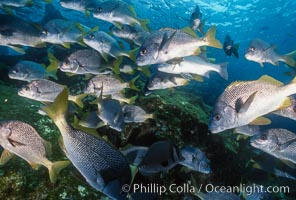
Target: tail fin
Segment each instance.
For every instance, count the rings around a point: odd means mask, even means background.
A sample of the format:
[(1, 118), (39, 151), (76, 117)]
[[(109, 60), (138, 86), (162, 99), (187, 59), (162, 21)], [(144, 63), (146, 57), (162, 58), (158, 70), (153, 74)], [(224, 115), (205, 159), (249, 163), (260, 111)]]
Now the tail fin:
[(140, 66), (142, 67), (138, 67), (137, 70), (141, 71), (146, 77), (150, 77), (151, 75), (151, 73), (149, 69), (150, 66)]
[(233, 50), (233, 54), (237, 59), (239, 57), (238, 50), (238, 49), (240, 45), (239, 43), (237, 44), (235, 44), (233, 48), (234, 48)]
[(296, 67), (296, 60), (295, 62), (294, 58), (296, 55), (296, 50), (294, 51), (284, 55), (283, 56), (282, 58), (284, 62), (288, 65), (292, 67)]
[(137, 98), (138, 98), (137, 94), (136, 96), (134, 96), (128, 99), (126, 99), (126, 103), (130, 104), (134, 104)]
[(142, 28), (146, 31), (149, 31), (149, 27), (146, 25), (151, 21), (148, 19), (138, 19)]
[(204, 38), (205, 38), (207, 42), (207, 46), (209, 46), (217, 48), (222, 48), (222, 43), (221, 45), (220, 41), (215, 38), (216, 32), (216, 26), (212, 26), (208, 31), (205, 36)]
[(128, 57), (133, 61), (135, 62), (136, 60), (136, 56), (139, 48), (136, 48), (127, 53)]
[(130, 85), (129, 83), (129, 88), (135, 90), (135, 91), (139, 91), (139, 90), (135, 85), (136, 80), (139, 78), (139, 75), (137, 76), (131, 80)]
[(58, 175), (62, 169), (63, 169), (69, 165), (70, 163), (70, 161), (59, 161), (52, 163), (53, 164), (49, 167), (48, 171), (49, 169), (49, 174), (51, 183), (55, 183), (57, 179)]
[(79, 94), (81, 95), (77, 95), (75, 96), (69, 95), (69, 98), (68, 99), (76, 104), (81, 108), (83, 108), (83, 104), (82, 99), (88, 95), (86, 94)]
[(47, 114), (54, 122), (58, 127), (60, 130), (63, 129), (64, 129), (64, 123), (66, 123), (66, 118), (65, 118), (67, 110), (68, 110), (68, 89), (65, 87), (63, 91), (57, 96), (53, 104), (50, 105), (43, 108), (43, 109)]
[(120, 66), (122, 62), (123, 59), (122, 56), (120, 56), (113, 62), (112, 71), (117, 75), (121, 74), (120, 73)]
[(225, 63), (221, 63), (220, 66), (220, 73), (219, 74), (226, 80), (228, 80), (228, 75), (227, 68), (229, 63), (227, 62)]
[(50, 52), (48, 52), (48, 59), (50, 63), (47, 67), (47, 72), (56, 72), (59, 66), (59, 62), (55, 56)]

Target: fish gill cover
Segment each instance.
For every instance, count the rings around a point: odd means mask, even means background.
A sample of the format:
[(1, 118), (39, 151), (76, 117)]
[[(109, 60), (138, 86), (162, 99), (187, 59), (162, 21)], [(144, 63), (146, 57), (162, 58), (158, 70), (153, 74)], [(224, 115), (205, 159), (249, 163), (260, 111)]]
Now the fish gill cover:
[[(0, 199), (7, 199), (223, 199), (296, 199), (296, 123), (295, 87), (296, 47), (296, 2), (292, 0), (249, 1), (241, 0), (160, 0), (50, 0), (0, 0), (0, 147), (2, 154), (0, 160)], [(240, 190), (223, 192), (223, 187), (229, 188), (240, 185)], [(245, 190), (260, 185), (264, 191)], [(267, 188), (276, 189), (267, 193)]]

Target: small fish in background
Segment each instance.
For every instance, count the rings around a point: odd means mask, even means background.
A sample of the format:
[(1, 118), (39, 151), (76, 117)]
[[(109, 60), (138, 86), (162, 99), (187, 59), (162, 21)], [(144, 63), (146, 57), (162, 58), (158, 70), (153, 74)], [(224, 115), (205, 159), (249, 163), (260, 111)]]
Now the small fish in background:
[(66, 87), (57, 97), (52, 105), (47, 106), (43, 109), (54, 122), (56, 124), (62, 135), (64, 151), (69, 159), (75, 167), (92, 187), (100, 191), (112, 199), (125, 199), (127, 194), (121, 190), (124, 184), (130, 184), (131, 180), (131, 170), (127, 161), (120, 151), (115, 148), (103, 139), (97, 136), (97, 137), (83, 131), (76, 129), (69, 125), (66, 119), (66, 115), (68, 102), (68, 92)]
[(93, 11), (99, 5), (100, 1), (96, 0), (60, 0), (59, 2), (61, 6), (65, 8), (82, 12), (88, 17), (90, 17), (90, 11)]
[(276, 66), (279, 66), (279, 61), (281, 61), (285, 63), (291, 67), (296, 67), (296, 61), (293, 59), (296, 55), (296, 51), (294, 51), (284, 55), (281, 55), (276, 52), (276, 46), (268, 44), (268, 43), (260, 39), (253, 39), (249, 45), (248, 49), (246, 50), (245, 57), (248, 60), (253, 61), (259, 63), (262, 68), (266, 62)]
[(142, 175), (149, 176), (156, 173), (163, 172), (167, 172), (178, 164), (182, 165), (194, 171), (198, 171), (204, 173), (210, 173), (211, 170), (209, 164), (209, 160), (206, 158), (204, 153), (197, 148), (193, 147), (184, 147), (179, 150), (178, 148), (168, 141), (160, 141), (153, 143), (150, 147), (138, 146), (132, 146), (122, 152), (127, 156), (130, 164), (137, 166), (139, 171)]
[(239, 42), (238, 44), (234, 44), (234, 42), (231, 38), (229, 34), (228, 33), (225, 37), (224, 41), (223, 48), (224, 51), (227, 56), (231, 56), (233, 55), (237, 58), (239, 57), (238, 50), (239, 46)]
[(204, 36), (204, 37), (199, 38), (193, 30), (189, 27), (182, 29), (163, 28), (153, 32), (147, 36), (144, 42), (139, 49), (138, 53), (136, 57), (136, 62), (139, 66), (143, 66), (153, 64), (157, 64), (161, 63), (177, 58), (194, 55), (201, 53), (200, 46), (209, 46), (217, 48), (222, 48), (222, 44), (215, 38), (216, 32), (216, 27), (212, 26)]
[[(45, 44), (41, 41), (40, 36), (40, 31), (33, 25), (26, 21), (14, 16), (0, 14), (0, 46), (5, 46), (11, 48), (17, 52), (22, 54), (26, 53), (23, 47), (27, 47), (27, 46), (32, 47), (41, 48), (45, 47)], [(18, 47), (20, 44), (22, 47)]]
[(135, 60), (136, 49), (131, 51), (132, 52), (126, 52), (122, 49), (121, 48), (116, 40), (111, 36), (105, 32), (101, 31), (95, 31), (97, 32), (92, 32), (88, 34), (87, 34), (83, 37), (83, 41), (85, 44), (99, 52), (104, 57), (106, 61), (108, 60), (107, 56), (110, 56), (114, 58), (117, 58), (121, 56), (125, 56), (131, 58), (129, 59)]
[(101, 74), (110, 73), (110, 64), (107, 63), (98, 52), (94, 50), (84, 49), (82, 50), (78, 50), (69, 55), (62, 63), (59, 68), (61, 71), (65, 72), (69, 72), (75, 74), (95, 74), (93, 75)]
[(0, 6), (5, 9), (8, 8), (12, 7), (16, 8), (23, 7), (32, 6), (33, 4), (33, 0), (1, 0), (0, 2)]
[(198, 5), (196, 5), (190, 17), (190, 26), (194, 31), (198, 30), (201, 34), (204, 34), (204, 30), (203, 29), (205, 21), (202, 21), (202, 12), (201, 14), (200, 9)]
[(128, 43), (138, 45), (136, 46), (141, 46), (144, 41), (146, 38), (150, 33), (146, 31), (140, 26), (136, 24), (134, 26), (126, 25), (124, 25), (120, 28), (114, 26), (111, 28), (111, 32), (114, 36), (118, 37), (127, 41)]
[(129, 82), (123, 82), (120, 80), (114, 75), (109, 74), (106, 74), (102, 75), (97, 75), (90, 79), (83, 93), (92, 94), (98, 97), (99, 97), (100, 94), (102, 89), (102, 86), (104, 86), (103, 95), (111, 95), (121, 93), (125, 88), (129, 88), (138, 91), (138, 88), (136, 88), (135, 83), (138, 77), (136, 77)]
[(254, 147), (259, 149), (280, 159), (291, 161), (291, 162), (296, 164), (296, 134), (288, 130), (284, 129), (268, 129), (256, 135), (252, 136), (250, 140), (250, 144)]
[(9, 120), (5, 121), (0, 121), (0, 143), (4, 150), (2, 153), (0, 161), (0, 165), (3, 165), (11, 159), (14, 154), (20, 157), (28, 162), (34, 169), (38, 169), (40, 165), (45, 166), (49, 171), (50, 181), (54, 184), (57, 180), (60, 170), (61, 170), (69, 165), (71, 163), (68, 161), (62, 161), (52, 162), (47, 159), (46, 154), (51, 154), (51, 144), (42, 139), (34, 128), (30, 125), (21, 121), (13, 120)]
[(177, 59), (168, 61), (164, 63), (158, 64), (157, 67), (158, 71), (161, 71), (166, 73), (177, 74), (195, 74), (209, 78), (209, 73), (212, 71), (218, 72), (220, 76), (227, 80), (228, 78), (228, 74), (227, 69), (228, 63), (215, 64), (210, 62), (206, 57), (200, 56), (188, 56), (181, 58)]
[(290, 97), (291, 102), (291, 106), (288, 107), (283, 109), (272, 112), (272, 114), (278, 115), (284, 117), (294, 120), (296, 120), (296, 102), (295, 98)]
[(155, 118), (154, 114), (147, 114), (141, 107), (133, 105), (127, 105), (127, 104), (123, 106), (122, 109), (124, 117), (124, 122), (127, 123), (131, 123), (135, 122), (136, 123), (140, 123), (144, 122), (148, 119), (153, 119)]
[(43, 65), (30, 61), (19, 61), (15, 66), (11, 68), (8, 74), (9, 78), (14, 79), (30, 82), (30, 81), (43, 79), (48, 77), (52, 77), (57, 80), (56, 71), (57, 67), (53, 66), (48, 66), (47, 68)]
[(271, 124), (270, 120), (262, 116), (277, 110), (289, 107), (292, 103), (289, 96), (296, 93), (296, 79), (293, 79), (291, 83), (286, 85), (266, 75), (265, 75), (254, 81), (239, 81), (231, 83), (218, 98), (211, 116), (209, 126), (209, 130), (213, 133), (218, 133), (228, 129), (235, 128), (249, 124), (254, 125), (262, 125)]
[(88, 116), (84, 119), (79, 120), (78, 125), (79, 125), (83, 127), (92, 128), (96, 129), (100, 127), (101, 125), (102, 120), (99, 118), (96, 111), (92, 111), (87, 115)]
[(59, 19), (52, 19), (44, 25), (40, 37), (43, 42), (46, 42), (54, 44), (58, 44), (62, 45), (69, 50), (71, 42), (72, 43), (78, 43), (84, 46), (85, 46), (82, 40), (82, 36), (91, 30), (90, 28), (75, 22), (67, 20)]
[(188, 147), (184, 147), (179, 150), (179, 161), (178, 163), (194, 171), (198, 171), (207, 174), (211, 172), (210, 163), (210, 162), (206, 157), (204, 153), (199, 149), (194, 147), (192, 147), (186, 146)]
[(169, 74), (161, 72), (158, 72), (158, 73), (151, 77), (150, 78), (147, 82), (146, 86), (147, 90), (151, 91), (156, 90), (172, 88), (187, 85), (189, 82), (190, 81), (184, 78), (180, 75)]
[[(55, 98), (62, 92), (65, 87), (64, 85), (61, 85), (52, 81), (44, 79), (39, 80), (33, 81), (24, 86), (18, 91), (18, 95), (24, 97), (38, 101), (43, 102), (54, 102)], [(87, 95), (85, 94), (80, 94), (82, 95), (77, 95), (75, 96), (69, 95), (69, 100), (75, 102), (78, 106), (82, 108), (83, 104), (82, 99)]]
[(148, 176), (152, 175), (152, 174), (161, 172), (165, 172), (171, 169), (177, 165), (179, 157), (178, 156), (178, 152), (175, 146), (169, 142), (167, 141), (160, 141), (152, 144), (149, 149), (147, 153), (138, 167), (139, 172), (143, 175)]
[(254, 157), (247, 163), (247, 167), (250, 166), (256, 169), (265, 171), (265, 172), (273, 174), (278, 177), (287, 178), (289, 179), (296, 180), (296, 174), (295, 169), (290, 167), (280, 160), (271, 155), (267, 153), (263, 153), (258, 156)]
[(119, 102), (119, 101), (113, 99), (107, 98), (103, 99), (100, 99), (98, 103), (98, 112), (97, 114), (100, 119), (104, 122), (104, 124), (115, 130), (120, 132), (123, 131), (124, 127), (124, 116), (122, 111), (122, 107)]
[(125, 24), (130, 25), (137, 24), (141, 26), (144, 30), (148, 30), (147, 24), (149, 23), (149, 20), (145, 19), (145, 20), (137, 18), (136, 13), (133, 7), (133, 6), (127, 4), (123, 2), (111, 0), (112, 1), (107, 1), (100, 3), (94, 11), (93, 14), (94, 17), (111, 23), (118, 27), (120, 27)]
[(251, 136), (258, 134), (260, 131), (260, 126), (254, 125), (247, 125), (243, 126), (235, 128), (235, 133), (244, 134), (242, 135)]

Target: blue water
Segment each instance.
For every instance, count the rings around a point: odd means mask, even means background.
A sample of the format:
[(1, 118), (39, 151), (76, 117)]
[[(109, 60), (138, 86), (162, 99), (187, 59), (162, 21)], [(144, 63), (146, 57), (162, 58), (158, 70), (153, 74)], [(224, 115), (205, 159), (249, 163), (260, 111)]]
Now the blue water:
[[(228, 69), (229, 76), (228, 80), (224, 80), (217, 74), (211, 72), (210, 79), (205, 79), (204, 83), (192, 82), (187, 86), (176, 90), (187, 91), (195, 95), (201, 96), (206, 104), (210, 106), (214, 106), (218, 97), (231, 82), (241, 80), (255, 80), (264, 75), (268, 75), (284, 83), (289, 83), (295, 74), (295, 70), (281, 62), (278, 67), (267, 63), (262, 68), (258, 63), (246, 60), (244, 56), (246, 50), (252, 39), (259, 38), (277, 47), (277, 53), (284, 54), (296, 50), (296, 0), (230, 0), (185, 0), (181, 1), (171, 0), (127, 0), (126, 3), (133, 5), (139, 18), (146, 19), (150, 19), (149, 27), (153, 30), (157, 30), (161, 28), (168, 27), (177, 29), (189, 26), (189, 22), (190, 16), (196, 5), (199, 5), (201, 11), (206, 22), (205, 30), (216, 24), (217, 30), (216, 38), (223, 44), (224, 38), (228, 33), (235, 43), (239, 43), (239, 58), (226, 56), (223, 49), (207, 48), (207, 56), (211, 58), (216, 58), (216, 63), (229, 62)], [(60, 13), (65, 18), (90, 27), (99, 26), (99, 30), (109, 32), (109, 28), (111, 24), (91, 17), (86, 17), (84, 13), (63, 8), (59, 4), (57, 0), (53, 0), (52, 4)], [(45, 2), (34, 0), (34, 6), (29, 8), (14, 8), (16, 16), (38, 25), (45, 15)], [(282, 117), (271, 116), (273, 123), (265, 128), (285, 128), (296, 132), (296, 122)], [(0, 47), (0, 62), (5, 63), (8, 55), (17, 55), (19, 54), (6, 47)], [(0, 9), (1, 15), (6, 13)], [(1, 59), (2, 55), (6, 60)], [(293, 75), (287, 75), (288, 72)]]

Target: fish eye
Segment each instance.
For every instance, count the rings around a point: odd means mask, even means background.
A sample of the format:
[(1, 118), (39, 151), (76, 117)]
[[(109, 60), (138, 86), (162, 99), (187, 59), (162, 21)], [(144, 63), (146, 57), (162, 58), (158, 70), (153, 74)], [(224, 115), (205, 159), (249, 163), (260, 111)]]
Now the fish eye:
[(25, 89), (25, 91), (29, 91), (30, 88), (27, 86), (23, 89)]
[(144, 55), (148, 52), (147, 51), (146, 49), (142, 49), (140, 52), (140, 55)]
[(94, 34), (90, 34), (89, 37), (90, 39), (94, 39), (95, 37), (95, 35)]
[(47, 35), (48, 34), (48, 30), (46, 29), (42, 31), (42, 33)]
[(12, 74), (13, 72), (14, 74), (18, 72), (18, 70), (12, 70)]
[(218, 114), (214, 115), (214, 117), (215, 121), (219, 121), (221, 119), (221, 115), (219, 114)]
[(67, 59), (65, 59), (65, 64), (68, 65), (70, 64), (70, 61)]
[(260, 138), (262, 140), (266, 140), (267, 139), (266, 135), (261, 135)]
[(103, 7), (99, 7), (95, 10), (98, 12), (102, 12), (103, 9), (101, 8)]
[(254, 47), (250, 47), (249, 51), (250, 50), (251, 51), (255, 51), (255, 48)]

